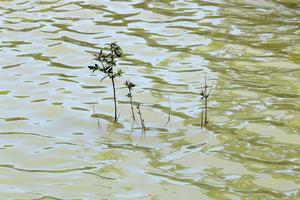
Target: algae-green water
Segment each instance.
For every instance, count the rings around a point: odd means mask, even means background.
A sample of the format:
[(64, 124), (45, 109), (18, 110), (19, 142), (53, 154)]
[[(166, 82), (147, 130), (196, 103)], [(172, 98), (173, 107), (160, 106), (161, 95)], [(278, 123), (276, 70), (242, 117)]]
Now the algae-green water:
[[(100, 0), (1, 0), (0, 5), (0, 199), (184, 199), (300, 199), (300, 2), (296, 0), (166, 0), (162, 1), (148, 0)], [(106, 44), (115, 41), (123, 48), (124, 56), (118, 63), (118, 67), (125, 71), (124, 75), (116, 81), (119, 118), (118, 123), (113, 123), (113, 95), (110, 79), (100, 81), (103, 74), (90, 72), (86, 66), (94, 64), (93, 54)], [(130, 80), (137, 85), (133, 91), (133, 101), (135, 108), (139, 103), (147, 130), (143, 132), (136, 110), (137, 121), (132, 124), (131, 111), (124, 80)], [(208, 114), (209, 122), (205, 128), (200, 128), (203, 103), (200, 93), (206, 75), (208, 85), (214, 85), (208, 103)]]

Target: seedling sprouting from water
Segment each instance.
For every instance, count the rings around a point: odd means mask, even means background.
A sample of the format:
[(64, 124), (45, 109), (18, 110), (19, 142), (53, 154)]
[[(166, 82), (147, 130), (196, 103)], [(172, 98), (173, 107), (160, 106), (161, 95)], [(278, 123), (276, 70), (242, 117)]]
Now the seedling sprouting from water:
[(146, 129), (145, 123), (143, 117), (142, 119), (142, 114), (140, 109), (140, 105), (138, 105), (137, 108), (139, 116), (143, 131), (147, 130)]
[(135, 122), (135, 116), (133, 108), (133, 102), (132, 97), (133, 99), (132, 91), (133, 87), (137, 86), (136, 85), (128, 80), (125, 80), (127, 81), (123, 84), (128, 88), (128, 92), (127, 97), (131, 98), (130, 99), (130, 102), (132, 114), (133, 119)]
[(100, 67), (97, 63), (92, 66), (88, 66), (89, 69), (93, 72), (99, 70), (99, 71), (104, 73), (105, 75), (101, 80), (101, 81), (105, 79), (106, 78), (110, 78), (112, 83), (113, 90), (114, 104), (114, 121), (116, 122), (118, 118), (117, 117), (117, 104), (116, 93), (115, 82), (115, 78), (120, 77), (123, 73), (124, 72), (120, 69), (116, 71), (115, 68), (117, 64), (117, 59), (121, 57), (123, 54), (122, 49), (118, 46), (116, 42), (112, 43), (106, 44), (108, 48), (105, 48), (101, 49), (99, 53), (95, 54), (95, 56), (94, 60), (98, 61), (100, 63)]
[[(205, 80), (204, 87), (202, 87), (202, 89), (200, 93), (201, 99), (204, 99), (204, 113), (202, 109), (201, 116), (201, 125), (202, 127), (209, 123), (208, 116), (208, 99), (211, 93), (213, 86), (213, 84), (210, 86), (207, 85), (207, 79), (205, 75)], [(204, 117), (204, 122), (203, 120)], [(209, 88), (211, 89), (208, 89)]]

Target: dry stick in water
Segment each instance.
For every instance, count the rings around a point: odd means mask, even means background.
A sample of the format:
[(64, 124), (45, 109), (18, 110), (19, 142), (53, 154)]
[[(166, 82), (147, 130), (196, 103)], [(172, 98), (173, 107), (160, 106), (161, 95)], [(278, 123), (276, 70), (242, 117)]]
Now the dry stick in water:
[[(210, 89), (207, 95), (206, 100), (207, 98), (206, 103), (206, 113), (208, 113), (208, 108), (207, 103), (208, 105), (208, 99), (211, 93), (212, 89), (214, 85), (214, 81), (210, 87), (209, 85)], [(206, 116), (207, 120), (206, 118), (208, 124), (209, 120), (208, 122), (208, 116)]]
[(127, 95), (127, 97), (128, 97), (130, 98), (130, 102), (132, 115), (132, 117), (135, 122), (135, 116), (133, 108), (133, 102), (132, 98), (133, 98), (132, 92), (132, 88), (136, 86), (136, 85), (131, 82), (128, 80), (125, 82), (125, 85), (128, 89), (129, 91)]
[[(205, 75), (205, 82), (204, 89), (201, 91), (200, 96), (201, 94), (201, 99), (204, 99), (204, 124), (203, 121), (203, 111), (202, 109), (201, 118), (201, 126), (204, 126), (209, 123), (208, 118), (208, 99), (212, 90), (213, 86), (214, 82), (212, 85), (212, 86), (208, 86), (207, 83), (207, 78)], [(208, 88), (210, 87), (210, 89), (208, 92)]]
[(208, 122), (208, 102), (207, 89), (208, 85), (207, 87), (207, 78), (205, 75), (205, 82), (204, 91), (205, 97), (204, 95), (205, 101), (205, 119), (204, 123), (207, 124)]
[[(95, 104), (91, 104), (91, 107), (93, 111), (94, 115), (95, 117), (96, 115), (95, 108)], [(98, 118), (95, 119), (97, 119), (97, 123), (100, 128), (100, 123)]]
[(140, 105), (138, 105), (137, 108), (138, 112), (142, 127), (143, 131), (147, 130), (146, 129), (144, 121), (144, 119), (142, 118), (142, 114), (140, 109)]
[(168, 105), (169, 107), (168, 110), (169, 108), (168, 113), (168, 119), (166, 125), (170, 122), (171, 116), (171, 110), (170, 99), (168, 95)]
[(203, 127), (203, 113), (204, 115), (203, 111), (203, 107), (201, 110), (201, 127)]

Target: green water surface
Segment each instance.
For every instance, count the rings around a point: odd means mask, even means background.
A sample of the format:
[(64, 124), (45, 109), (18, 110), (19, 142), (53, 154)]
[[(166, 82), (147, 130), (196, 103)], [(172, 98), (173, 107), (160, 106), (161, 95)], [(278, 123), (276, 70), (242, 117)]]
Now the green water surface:
[[(0, 0), (0, 199), (196, 199), (254, 199), (300, 199), (300, 1), (293, 0), (123, 0)], [(116, 81), (120, 116), (118, 124), (113, 124), (113, 104), (110, 80), (100, 81), (101, 75), (92, 74), (86, 67), (93, 64), (91, 52), (98, 51), (105, 43), (117, 41), (126, 55), (119, 61), (119, 67), (125, 71), (125, 75)], [(134, 106), (140, 104), (147, 129), (144, 135), (138, 120), (133, 125), (127, 91), (123, 84), (128, 78), (137, 85), (134, 89)], [(202, 129), (200, 123), (203, 102), (199, 94), (206, 75), (209, 84), (214, 86), (209, 101), (209, 125)]]

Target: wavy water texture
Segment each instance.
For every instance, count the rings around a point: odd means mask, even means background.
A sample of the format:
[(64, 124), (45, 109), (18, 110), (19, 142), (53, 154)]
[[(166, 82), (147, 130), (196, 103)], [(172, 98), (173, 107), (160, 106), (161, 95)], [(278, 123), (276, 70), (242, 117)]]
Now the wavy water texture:
[[(0, 140), (0, 199), (300, 199), (300, 193), (300, 36), (300, 4), (298, 0), (215, 0), (167, 0), (163, 1), (145, 0), (100, 0), (49, 0), (45, 1), (33, 0), (1, 0), (0, 5)], [(100, 81), (102, 77), (89, 72), (86, 66), (93, 64), (93, 53), (105, 44), (116, 40), (126, 55), (118, 62), (126, 74), (116, 81), (120, 116), (118, 123), (113, 124), (113, 105), (112, 92), (109, 80)], [(199, 94), (205, 78), (214, 86), (209, 102), (209, 125), (204, 129), (199, 128), (203, 103)], [(132, 122), (131, 113), (127, 91), (123, 84), (128, 79), (134, 82), (133, 101), (134, 106), (140, 105), (147, 129), (144, 134), (139, 121)]]

